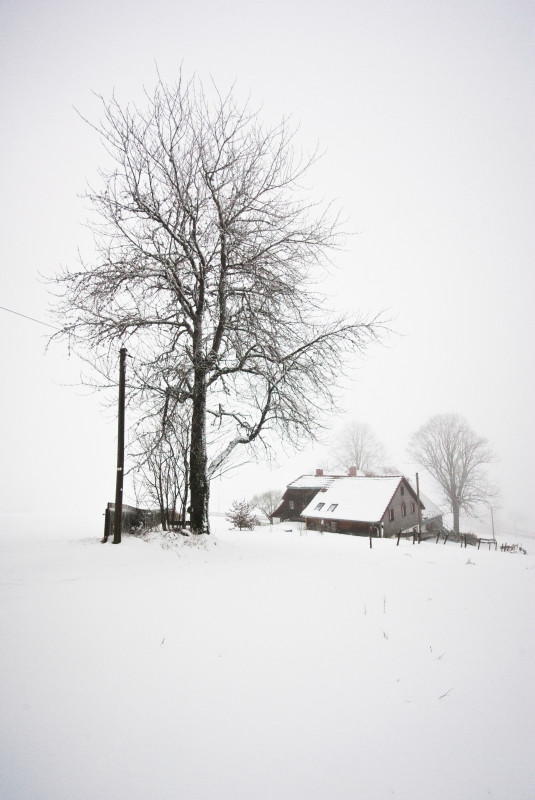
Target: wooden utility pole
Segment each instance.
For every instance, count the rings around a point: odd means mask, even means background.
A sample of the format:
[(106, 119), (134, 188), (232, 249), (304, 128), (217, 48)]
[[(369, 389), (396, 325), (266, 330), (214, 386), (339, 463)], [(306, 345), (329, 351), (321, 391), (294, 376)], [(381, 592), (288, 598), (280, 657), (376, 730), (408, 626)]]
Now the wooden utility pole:
[(125, 370), (127, 350), (123, 347), (120, 351), (119, 392), (118, 411), (118, 438), (117, 461), (116, 487), (114, 521), (114, 535), (113, 544), (121, 543), (122, 519), (123, 482), (124, 470), (124, 440), (125, 418)]
[(417, 498), (418, 518), (418, 540), (420, 544), (421, 538), (421, 527), (422, 529), (421, 520), (422, 520), (421, 513), (420, 493), (419, 490), (419, 476), (417, 472), (416, 475)]

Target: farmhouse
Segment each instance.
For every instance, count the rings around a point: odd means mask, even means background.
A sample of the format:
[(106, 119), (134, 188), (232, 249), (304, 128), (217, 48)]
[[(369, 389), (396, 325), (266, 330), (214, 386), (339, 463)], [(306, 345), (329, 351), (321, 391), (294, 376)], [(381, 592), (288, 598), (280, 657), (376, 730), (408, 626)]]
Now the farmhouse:
[(347, 475), (325, 474), (321, 468), (313, 474), (302, 475), (289, 484), (277, 509), (270, 515), (273, 520), (305, 521), (307, 529), (325, 530), (356, 535), (369, 535), (371, 526), (373, 535), (389, 536), (416, 528), (420, 521), (422, 533), (436, 533), (443, 528), (442, 511), (439, 506), (420, 492), (420, 520), (418, 513), (418, 498), (415, 490), (407, 479), (400, 475), (374, 476), (359, 471), (352, 466)]
[(423, 510), (423, 504), (405, 477), (401, 476), (370, 476), (354, 475), (346, 477), (340, 477), (321, 489), (302, 512), (301, 516), (305, 521), (307, 529), (325, 530), (356, 535), (369, 534), (371, 529), (379, 536), (389, 536), (419, 524), (418, 503)]

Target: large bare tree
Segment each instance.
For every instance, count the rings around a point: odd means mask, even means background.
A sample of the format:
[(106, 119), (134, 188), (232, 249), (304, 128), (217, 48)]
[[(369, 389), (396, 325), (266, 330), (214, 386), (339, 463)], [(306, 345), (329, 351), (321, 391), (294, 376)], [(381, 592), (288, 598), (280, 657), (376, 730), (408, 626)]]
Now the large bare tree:
[(411, 455), (437, 482), (452, 511), (454, 532), (459, 533), (459, 520), (461, 510), (473, 516), (478, 505), (485, 502), (497, 493), (487, 480), (485, 466), (493, 460), (494, 456), (487, 440), (477, 435), (470, 427), (463, 417), (457, 414), (440, 414), (432, 417), (411, 437), (409, 448)]
[(369, 424), (356, 421), (352, 421), (345, 426), (338, 437), (335, 449), (335, 458), (338, 467), (347, 470), (351, 465), (364, 472), (376, 471), (385, 466), (386, 457), (384, 447), (377, 438)]
[(339, 244), (337, 220), (325, 209), (307, 201), (301, 183), (313, 160), (297, 157), (287, 124), (265, 129), (254, 111), (236, 104), (231, 94), (206, 93), (197, 78), (187, 82), (182, 78), (171, 88), (160, 80), (141, 108), (101, 98), (103, 116), (94, 126), (106, 148), (110, 165), (100, 173), (101, 184), (87, 194), (97, 215), (92, 223), (97, 249), (95, 259), (73, 271), (65, 270), (55, 279), (62, 333), (98, 367), (104, 383), (111, 373), (114, 349), (124, 344), (130, 352), (129, 394), (139, 405), (150, 404), (157, 417), (170, 396), (181, 407), (189, 426), (189, 475), (192, 531), (209, 533), (208, 508), (210, 479), (241, 446), (266, 444), (274, 430), (294, 446), (317, 434), (323, 411), (333, 407), (333, 393), (343, 373), (343, 354), (362, 350), (377, 333), (378, 321), (332, 315), (312, 286), (322, 275), (328, 253)]

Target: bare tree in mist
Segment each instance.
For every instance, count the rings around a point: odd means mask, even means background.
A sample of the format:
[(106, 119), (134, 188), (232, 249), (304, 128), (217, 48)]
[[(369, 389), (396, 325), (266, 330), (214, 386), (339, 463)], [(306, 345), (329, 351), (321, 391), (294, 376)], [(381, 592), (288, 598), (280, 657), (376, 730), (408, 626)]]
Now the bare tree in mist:
[(252, 507), (257, 508), (264, 513), (266, 517), (269, 517), (275, 510), (281, 502), (283, 493), (280, 490), (270, 489), (254, 495), (250, 503)]
[(344, 427), (338, 438), (335, 448), (334, 455), (337, 467), (346, 471), (352, 466), (363, 472), (371, 472), (378, 471), (384, 467), (386, 459), (385, 448), (377, 438), (369, 424), (353, 421)]
[(410, 438), (409, 451), (411, 455), (437, 482), (452, 511), (454, 532), (459, 533), (459, 522), (460, 512), (464, 511), (469, 515), (474, 516), (478, 506), (496, 495), (496, 490), (488, 482), (485, 467), (495, 458), (487, 439), (477, 435), (462, 416), (455, 414), (442, 414), (433, 416)]

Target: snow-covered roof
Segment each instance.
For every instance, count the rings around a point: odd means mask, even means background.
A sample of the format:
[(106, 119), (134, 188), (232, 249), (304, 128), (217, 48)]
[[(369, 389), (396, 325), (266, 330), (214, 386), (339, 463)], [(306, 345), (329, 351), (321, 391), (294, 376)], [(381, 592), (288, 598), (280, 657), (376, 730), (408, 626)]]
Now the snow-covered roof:
[(403, 480), (402, 476), (370, 477), (362, 477), (344, 477), (336, 480), (324, 491), (320, 491), (302, 512), (301, 517), (360, 521), (367, 522), (377, 522), (381, 520), (399, 484)]
[(304, 488), (317, 489), (319, 490), (341, 476), (333, 475), (324, 475), (320, 476), (314, 475), (302, 475), (294, 481), (289, 484), (287, 488)]
[(422, 520), (424, 521), (427, 519), (432, 519), (438, 516), (444, 516), (446, 512), (436, 503), (426, 495), (420, 491), (420, 499), (426, 509), (422, 513)]

